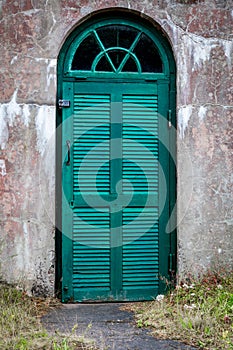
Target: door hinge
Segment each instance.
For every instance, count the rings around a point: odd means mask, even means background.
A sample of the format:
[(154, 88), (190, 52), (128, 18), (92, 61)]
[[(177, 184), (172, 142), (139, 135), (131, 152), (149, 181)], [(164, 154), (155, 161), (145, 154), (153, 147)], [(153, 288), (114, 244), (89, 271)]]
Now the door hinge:
[(175, 272), (175, 255), (171, 253), (169, 255), (169, 272), (170, 274), (174, 274)]
[(70, 100), (67, 100), (60, 99), (59, 98), (58, 103), (59, 108), (67, 107), (65, 108), (70, 107)]
[(168, 128), (171, 128), (172, 124), (172, 112), (169, 108), (168, 113)]

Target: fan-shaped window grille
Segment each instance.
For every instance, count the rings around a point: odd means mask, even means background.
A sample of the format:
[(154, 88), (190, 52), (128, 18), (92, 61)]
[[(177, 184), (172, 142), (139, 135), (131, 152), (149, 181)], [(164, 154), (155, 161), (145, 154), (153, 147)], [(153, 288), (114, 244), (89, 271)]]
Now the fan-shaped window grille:
[(114, 25), (106, 25), (96, 29), (91, 30), (85, 38), (80, 43), (74, 55), (71, 68), (71, 70), (101, 72), (116, 72), (114, 73), (125, 72), (154, 73), (163, 73), (163, 64), (156, 45), (150, 37), (142, 31), (133, 27), (126, 25)]

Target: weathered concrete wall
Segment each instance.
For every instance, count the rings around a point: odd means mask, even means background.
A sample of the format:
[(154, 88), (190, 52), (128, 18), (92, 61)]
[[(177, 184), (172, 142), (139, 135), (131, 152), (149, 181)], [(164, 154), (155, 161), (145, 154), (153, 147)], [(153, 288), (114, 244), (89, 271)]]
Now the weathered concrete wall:
[(197, 271), (218, 262), (232, 264), (233, 234), (232, 204), (233, 134), (233, 123), (232, 58), (233, 8), (231, 0), (146, 0), (140, 1), (122, 0), (118, 1), (110, 0), (1, 0), (0, 5), (0, 55), (1, 59), (0, 76), (1, 91), (0, 102), (0, 145), (1, 239), (0, 243), (1, 263), (1, 275), (6, 280), (24, 282), (28, 290), (52, 293), (54, 280), (54, 255), (55, 141), (54, 136), (55, 128), (56, 68), (57, 56), (65, 38), (79, 20), (97, 10), (113, 7), (121, 7), (150, 17), (160, 24), (170, 41), (177, 64), (177, 81), (178, 209), (178, 222), (179, 272)]

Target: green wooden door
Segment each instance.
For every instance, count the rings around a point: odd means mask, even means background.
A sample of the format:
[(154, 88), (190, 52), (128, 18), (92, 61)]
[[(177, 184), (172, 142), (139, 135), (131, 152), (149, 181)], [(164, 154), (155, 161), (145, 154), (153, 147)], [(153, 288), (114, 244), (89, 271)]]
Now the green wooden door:
[[(168, 153), (159, 140), (160, 120), (159, 116), (167, 103), (166, 98), (158, 100), (158, 90), (162, 96), (168, 96), (167, 84), (124, 82), (107, 83), (103, 82), (72, 82), (64, 84), (64, 97), (71, 100), (71, 107), (63, 112), (69, 118), (62, 138), (71, 142), (71, 159), (67, 166), (68, 155), (65, 149), (63, 168), (63, 186), (66, 205), (63, 211), (63, 299), (72, 298), (76, 301), (95, 300), (140, 300), (153, 298), (160, 291), (160, 272), (159, 261), (166, 250), (163, 265), (166, 271), (169, 249), (169, 235), (162, 234), (169, 215), (167, 203), (162, 192), (166, 187), (164, 175), (160, 168), (161, 163), (168, 166)], [(160, 245), (164, 247), (160, 254)]]
[[(62, 98), (60, 111), (62, 128), (61, 141), (61, 149), (62, 185), (60, 190), (61, 196), (61, 254), (61, 277), (62, 301), (107, 301), (150, 300), (165, 290), (164, 277), (168, 278), (174, 251), (170, 232), (167, 228), (175, 195), (174, 167), (171, 163), (170, 147), (174, 141), (171, 137), (169, 127), (171, 112), (174, 106), (172, 97), (174, 82), (169, 74), (168, 60), (162, 48), (158, 48), (148, 36), (150, 32), (141, 26), (126, 20), (113, 19), (99, 22), (85, 30), (77, 38), (70, 40), (66, 54), (60, 62), (61, 70), (60, 94)], [(91, 61), (86, 60), (91, 46)], [(149, 56), (144, 53), (147, 46), (149, 50)]]

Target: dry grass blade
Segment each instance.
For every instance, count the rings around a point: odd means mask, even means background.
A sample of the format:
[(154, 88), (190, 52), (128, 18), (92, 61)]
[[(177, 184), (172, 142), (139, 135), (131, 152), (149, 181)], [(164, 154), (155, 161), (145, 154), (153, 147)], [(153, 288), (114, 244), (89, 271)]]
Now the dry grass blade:
[(86, 343), (82, 341), (73, 334), (68, 335), (57, 334), (54, 336), (49, 335), (40, 323), (40, 316), (53, 307), (59, 305), (59, 302), (55, 299), (50, 299), (30, 298), (22, 291), (18, 290), (12, 286), (0, 283), (0, 349), (3, 350), (95, 350), (96, 348), (91, 344)]
[(152, 327), (153, 333), (156, 337), (167, 339), (179, 340), (202, 349), (217, 350), (233, 350), (233, 272), (228, 272), (222, 271), (217, 273), (211, 272), (207, 273), (199, 279), (189, 277), (188, 281), (182, 282), (164, 298), (159, 298), (152, 302), (143, 303), (132, 305), (132, 308), (136, 315), (137, 323), (139, 327)]

